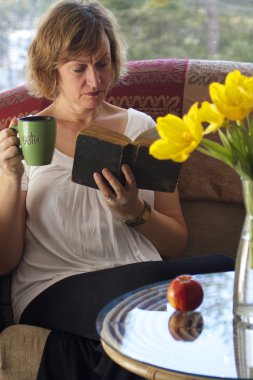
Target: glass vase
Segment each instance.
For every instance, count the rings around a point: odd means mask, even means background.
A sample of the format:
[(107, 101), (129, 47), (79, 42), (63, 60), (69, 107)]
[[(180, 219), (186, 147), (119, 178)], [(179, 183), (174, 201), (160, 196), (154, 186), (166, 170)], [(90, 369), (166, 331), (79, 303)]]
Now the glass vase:
[(243, 196), (246, 214), (244, 223), (239, 243), (236, 259), (234, 283), (233, 308), (234, 317), (247, 325), (253, 326), (253, 181), (242, 180), (242, 184)]
[(250, 327), (245, 325), (242, 321), (235, 320), (233, 325), (234, 329), (233, 339), (234, 337), (234, 350), (236, 367), (237, 371), (237, 375), (239, 379), (253, 379), (253, 329)]

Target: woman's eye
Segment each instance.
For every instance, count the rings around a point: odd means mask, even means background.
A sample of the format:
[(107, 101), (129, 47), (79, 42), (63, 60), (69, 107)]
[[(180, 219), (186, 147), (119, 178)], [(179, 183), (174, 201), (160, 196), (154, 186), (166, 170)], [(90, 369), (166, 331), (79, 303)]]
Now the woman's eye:
[(98, 63), (97, 66), (97, 67), (102, 68), (106, 67), (108, 65), (108, 61), (102, 61)]
[(85, 71), (85, 66), (81, 66), (80, 67), (76, 67), (72, 70), (76, 73), (80, 73)]
[[(79, 65), (77, 66), (73, 66), (72, 71), (73, 69), (73, 72), (78, 74), (80, 73), (84, 73), (86, 71), (87, 67), (87, 65)], [(96, 63), (96, 68), (99, 69), (103, 69), (107, 67), (109, 62), (108, 60), (104, 60)]]

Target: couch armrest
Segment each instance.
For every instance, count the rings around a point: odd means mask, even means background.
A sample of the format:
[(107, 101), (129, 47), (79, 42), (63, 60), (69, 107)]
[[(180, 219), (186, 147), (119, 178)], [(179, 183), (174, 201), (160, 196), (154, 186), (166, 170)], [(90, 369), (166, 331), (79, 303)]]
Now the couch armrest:
[(11, 326), (7, 328), (1, 333), (0, 340), (0, 380), (29, 380), (36, 379), (42, 355), (47, 338), (50, 332), (50, 330), (38, 327), (25, 325), (16, 324), (15, 326)]
[(10, 122), (13, 117), (19, 118), (20, 117), (25, 116), (36, 113), (45, 108), (51, 102), (46, 99), (42, 98), (36, 98), (30, 95), (26, 87), (23, 85), (4, 92), (0, 94), (0, 129), (7, 128)]

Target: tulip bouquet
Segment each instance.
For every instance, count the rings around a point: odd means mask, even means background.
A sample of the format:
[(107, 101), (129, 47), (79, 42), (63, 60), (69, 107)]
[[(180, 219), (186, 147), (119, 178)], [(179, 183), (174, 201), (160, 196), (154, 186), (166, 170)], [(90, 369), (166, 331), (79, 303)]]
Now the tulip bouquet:
[[(160, 139), (156, 140), (150, 147), (150, 154), (159, 159), (170, 159), (180, 163), (187, 160), (192, 152), (197, 149), (203, 153), (224, 162), (235, 170), (241, 178), (246, 212), (246, 217), (237, 253), (234, 281), (234, 314), (242, 320), (253, 325), (253, 313), (252, 309), (253, 299), (253, 114), (253, 76), (249, 77), (242, 75), (240, 71), (236, 70), (227, 74), (224, 85), (216, 82), (210, 84), (209, 92), (212, 103), (205, 101), (200, 104), (194, 103), (186, 115), (181, 118), (171, 114), (157, 118), (157, 129)], [(217, 130), (220, 141), (216, 142), (206, 137)]]
[[(170, 159), (177, 162), (182, 162), (188, 159), (191, 153), (196, 149), (207, 155), (222, 161), (231, 167), (245, 180), (253, 180), (253, 119), (251, 114), (253, 110), (253, 77), (248, 77), (243, 75), (237, 70), (231, 72), (226, 76), (225, 83), (221, 84), (217, 82), (211, 83), (209, 87), (209, 92), (212, 103), (205, 101), (199, 105), (197, 102), (193, 104), (186, 115), (181, 118), (172, 114), (157, 118), (157, 129), (160, 139), (156, 140), (150, 147), (150, 154), (158, 159)], [(207, 134), (218, 132), (220, 143), (206, 138)]]

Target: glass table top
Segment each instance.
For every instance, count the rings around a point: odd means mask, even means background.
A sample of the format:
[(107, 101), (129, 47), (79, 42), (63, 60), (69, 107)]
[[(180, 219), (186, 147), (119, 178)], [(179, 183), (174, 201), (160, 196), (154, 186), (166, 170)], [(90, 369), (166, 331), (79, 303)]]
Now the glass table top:
[(122, 355), (142, 363), (181, 374), (201, 376), (206, 378), (229, 379), (253, 379), (253, 329), (249, 329), (234, 321), (232, 307), (233, 283), (234, 272), (223, 272), (225, 273), (208, 274), (195, 276), (202, 284), (204, 291), (204, 299), (199, 308), (192, 312), (176, 312), (167, 301), (166, 294), (169, 281), (162, 282), (150, 285), (124, 295), (116, 299), (104, 308), (99, 314), (97, 321), (97, 328), (101, 338), (107, 345)]

